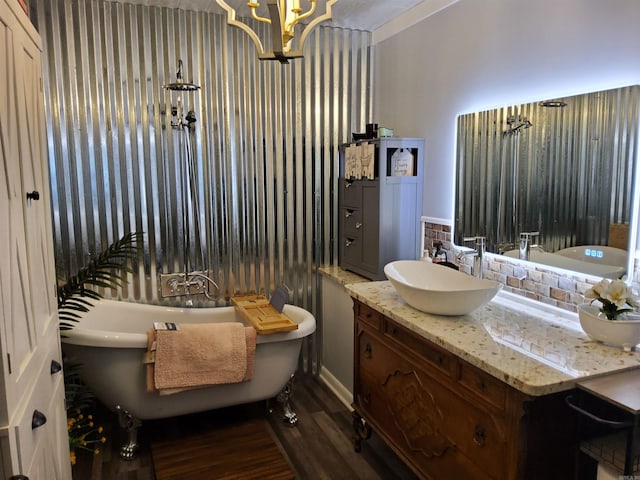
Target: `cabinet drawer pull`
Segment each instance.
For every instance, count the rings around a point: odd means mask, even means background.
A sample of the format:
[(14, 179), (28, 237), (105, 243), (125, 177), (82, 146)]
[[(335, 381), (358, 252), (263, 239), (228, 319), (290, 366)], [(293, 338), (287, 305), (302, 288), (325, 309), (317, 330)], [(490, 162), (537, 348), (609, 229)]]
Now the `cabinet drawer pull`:
[(345, 189), (347, 189), (351, 187), (353, 183), (352, 181), (345, 181)]
[(34, 191), (26, 193), (26, 198), (29, 200), (34, 200), (36, 201), (40, 199), (40, 195), (39, 192), (34, 190)]
[(54, 359), (54, 360), (51, 361), (50, 370), (51, 375), (53, 375), (60, 372), (62, 370), (62, 366), (59, 362)]
[(45, 415), (41, 412), (37, 410), (34, 410), (32, 418), (32, 429), (34, 429), (38, 428), (42, 426), (46, 423), (47, 420)]
[(365, 358), (371, 359), (372, 357), (372, 349), (371, 344), (367, 343), (365, 346), (364, 353)]
[(393, 334), (394, 335), (398, 333), (398, 328), (395, 326), (391, 326), (390, 329), (391, 334)]
[(345, 239), (345, 247), (350, 247), (353, 243), (354, 241), (351, 239)]
[(485, 391), (486, 387), (486, 385), (482, 379), (480, 379), (479, 381), (478, 379), (477, 386), (478, 390), (483, 391)]
[(483, 446), (485, 445), (486, 437), (486, 433), (484, 427), (477, 425), (475, 428), (473, 438), (474, 443), (479, 446)]
[(344, 213), (345, 218), (348, 218), (352, 216), (354, 212), (352, 211), (354, 210), (350, 210), (346, 209)]

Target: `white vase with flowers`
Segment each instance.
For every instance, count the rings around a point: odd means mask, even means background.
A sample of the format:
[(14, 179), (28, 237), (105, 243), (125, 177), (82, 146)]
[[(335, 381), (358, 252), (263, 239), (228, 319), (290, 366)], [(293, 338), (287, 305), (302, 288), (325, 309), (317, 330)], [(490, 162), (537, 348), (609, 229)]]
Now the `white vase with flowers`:
[(578, 305), (578, 312), (581, 325), (586, 334), (594, 340), (611, 345), (622, 347), (625, 351), (629, 351), (640, 343), (640, 315), (636, 313), (636, 309), (640, 304), (640, 299), (624, 281), (619, 279), (613, 280), (604, 279), (585, 292), (585, 299), (591, 299), (590, 303)]

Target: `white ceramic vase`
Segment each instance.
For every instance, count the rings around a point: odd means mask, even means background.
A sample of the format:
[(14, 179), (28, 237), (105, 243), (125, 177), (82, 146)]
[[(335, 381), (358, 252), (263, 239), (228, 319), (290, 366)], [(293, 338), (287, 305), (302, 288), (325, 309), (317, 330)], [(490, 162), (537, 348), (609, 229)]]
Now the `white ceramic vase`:
[(591, 339), (605, 343), (610, 345), (622, 347), (625, 351), (629, 351), (640, 343), (640, 315), (634, 314), (627, 314), (625, 319), (608, 320), (606, 316), (600, 312), (599, 307), (591, 304), (580, 304), (578, 310), (580, 323), (584, 331)]

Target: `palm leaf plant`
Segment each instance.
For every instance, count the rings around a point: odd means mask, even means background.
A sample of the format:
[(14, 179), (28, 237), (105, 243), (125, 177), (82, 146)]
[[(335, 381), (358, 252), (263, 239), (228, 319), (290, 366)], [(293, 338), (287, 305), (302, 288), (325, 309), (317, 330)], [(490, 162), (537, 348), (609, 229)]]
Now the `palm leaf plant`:
[(59, 323), (61, 331), (72, 329), (79, 320), (82, 314), (87, 312), (93, 305), (92, 300), (100, 300), (103, 296), (92, 288), (98, 288), (110, 289), (122, 286), (123, 282), (119, 274), (120, 271), (133, 272), (126, 264), (127, 260), (133, 257), (136, 252), (136, 243), (144, 234), (140, 232), (126, 233), (122, 238), (110, 245), (106, 249), (57, 288)]
[[(128, 233), (107, 248), (79, 271), (57, 287), (59, 326), (61, 331), (70, 330), (93, 305), (92, 301), (100, 300), (103, 296), (96, 290), (120, 287), (125, 282), (120, 275), (122, 271), (133, 273), (132, 269), (127, 266), (127, 261), (135, 255), (137, 241), (142, 238), (143, 233)], [(86, 412), (91, 410), (95, 399), (94, 395), (82, 380), (80, 374), (81, 365), (69, 363), (63, 356), (65, 379), (65, 401), (67, 413), (67, 427), (69, 439), (71, 465), (76, 464), (76, 450), (88, 450), (96, 454), (100, 452), (99, 445), (106, 442), (102, 427), (94, 424), (93, 415)]]

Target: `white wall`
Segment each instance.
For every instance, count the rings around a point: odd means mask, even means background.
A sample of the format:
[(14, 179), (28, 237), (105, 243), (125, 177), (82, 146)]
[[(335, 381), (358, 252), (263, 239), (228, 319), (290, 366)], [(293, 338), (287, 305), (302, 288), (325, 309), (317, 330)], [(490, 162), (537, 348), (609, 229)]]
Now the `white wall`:
[(375, 46), (376, 61), (374, 119), (381, 126), (393, 128), (396, 135), (424, 137), (426, 141), (424, 215), (444, 219), (453, 219), (456, 119), (459, 114), (511, 104), (569, 95), (640, 83), (640, 0), (461, 0)]

